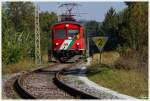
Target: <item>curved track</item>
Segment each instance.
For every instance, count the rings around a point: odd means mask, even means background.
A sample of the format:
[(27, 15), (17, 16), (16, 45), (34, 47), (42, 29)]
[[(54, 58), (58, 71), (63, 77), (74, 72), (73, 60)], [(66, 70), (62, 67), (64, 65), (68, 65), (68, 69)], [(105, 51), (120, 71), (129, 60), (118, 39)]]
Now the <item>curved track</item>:
[(16, 80), (14, 84), (14, 87), (16, 91), (19, 95), (21, 97), (25, 99), (71, 99), (75, 98), (76, 99), (98, 99), (98, 98), (92, 95), (87, 94), (84, 92), (78, 90), (69, 86), (63, 82), (62, 83), (61, 77), (64, 71), (63, 72), (64, 67), (66, 69), (71, 67), (75, 65), (76, 64), (55, 64), (57, 65), (53, 65), (51, 68), (47, 68), (35, 70), (31, 72), (25, 74), (19, 77), (20, 78)]
[(64, 76), (61, 74), (63, 74), (62, 70), (61, 72), (56, 73), (55, 78), (55, 82), (58, 87), (63, 90), (67, 92), (71, 95), (75, 97), (75, 98), (86, 99), (100, 99), (97, 97), (84, 92), (80, 91), (77, 89), (72, 87), (65, 83), (61, 80), (62, 77), (60, 76)]

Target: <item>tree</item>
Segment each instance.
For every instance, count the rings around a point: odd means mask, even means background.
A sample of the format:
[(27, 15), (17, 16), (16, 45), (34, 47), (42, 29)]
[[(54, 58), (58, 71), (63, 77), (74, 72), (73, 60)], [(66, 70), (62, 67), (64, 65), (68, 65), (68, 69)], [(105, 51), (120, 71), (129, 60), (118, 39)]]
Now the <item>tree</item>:
[(85, 26), (86, 26), (86, 32), (91, 35), (91, 34), (94, 35), (101, 33), (100, 32), (100, 26), (99, 22), (92, 20), (94, 21), (91, 21), (87, 22)]
[[(29, 2), (5, 2), (4, 4), (3, 2), (2, 13), (2, 30), (3, 30), (2, 34), (2, 38), (3, 42), (2, 47), (3, 63), (6, 64), (14, 63), (20, 60), (21, 59), (31, 57), (29, 58), (34, 57), (35, 43), (35, 29), (35, 11), (33, 3)], [(40, 20), (41, 38), (41, 48), (42, 52), (48, 51), (47, 50), (48, 44), (47, 46), (48, 41), (51, 28), (52, 25), (56, 22), (57, 22), (57, 16), (53, 11), (52, 13), (46, 12), (41, 12), (40, 15)]]
[(34, 38), (34, 7), (32, 3), (28, 2), (7, 2), (3, 4), (2, 9), (2, 32), (2, 38), (3, 42), (2, 47), (3, 63), (5, 64), (14, 63), (25, 57), (27, 57), (35, 53), (31, 50), (33, 50)]
[(111, 7), (107, 13), (103, 22), (101, 29), (102, 29), (102, 33), (105, 35), (113, 36), (117, 34), (118, 26), (118, 19), (117, 15), (115, 11), (116, 10)]
[(148, 45), (148, 3), (146, 2), (134, 2), (132, 3), (127, 3), (128, 7), (129, 14), (128, 17), (129, 17), (128, 19), (128, 23), (130, 34), (129, 34), (131, 38), (132, 39), (128, 39), (131, 40), (130, 44), (134, 50), (141, 50), (139, 49), (143, 47), (143, 45), (146, 46)]
[(10, 17), (12, 22), (13, 22), (15, 29), (15, 31), (20, 32), (24, 31), (29, 32), (35, 32), (33, 31), (34, 25), (34, 7), (33, 3), (29, 2), (8, 2), (6, 3), (7, 7), (7, 13), (9, 17)]
[(47, 49), (48, 45), (47, 43), (49, 42), (50, 37), (49, 37), (51, 33), (51, 26), (55, 23), (57, 22), (57, 16), (53, 11), (52, 13), (46, 12), (41, 12), (40, 15), (40, 21), (41, 35), (41, 44), (42, 52), (47, 52), (48, 48)]

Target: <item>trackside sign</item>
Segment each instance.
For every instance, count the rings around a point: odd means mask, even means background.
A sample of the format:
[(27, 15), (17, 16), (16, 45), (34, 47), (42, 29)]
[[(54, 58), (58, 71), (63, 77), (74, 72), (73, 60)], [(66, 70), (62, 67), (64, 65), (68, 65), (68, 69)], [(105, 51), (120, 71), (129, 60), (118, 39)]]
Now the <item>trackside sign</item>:
[(102, 51), (108, 39), (108, 37), (104, 36), (100, 36), (102, 37), (93, 37), (92, 40), (94, 41), (100, 52)]

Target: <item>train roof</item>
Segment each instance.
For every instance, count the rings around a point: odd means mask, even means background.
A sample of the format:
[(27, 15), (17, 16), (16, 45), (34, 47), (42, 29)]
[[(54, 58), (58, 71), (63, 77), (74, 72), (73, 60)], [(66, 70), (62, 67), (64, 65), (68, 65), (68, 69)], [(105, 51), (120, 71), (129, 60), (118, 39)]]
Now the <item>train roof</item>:
[(69, 23), (76, 24), (81, 26), (84, 27), (83, 24), (80, 23), (76, 21), (65, 21), (56, 23), (55, 24), (51, 26), (54, 27), (56, 25), (60, 24)]

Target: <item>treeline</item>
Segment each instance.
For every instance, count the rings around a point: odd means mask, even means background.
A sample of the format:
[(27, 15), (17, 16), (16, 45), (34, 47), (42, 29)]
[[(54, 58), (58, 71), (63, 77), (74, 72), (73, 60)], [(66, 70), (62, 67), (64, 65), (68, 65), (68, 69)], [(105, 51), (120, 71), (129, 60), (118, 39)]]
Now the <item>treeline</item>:
[[(109, 36), (116, 37), (118, 42), (118, 46), (117, 46), (116, 50), (120, 52), (121, 55), (128, 55), (125, 53), (130, 53), (131, 56), (132, 54), (131, 58), (135, 58), (138, 62), (139, 64), (146, 63), (147, 65), (148, 57), (148, 3), (146, 2), (126, 2), (127, 8), (122, 11), (121, 11), (118, 13), (117, 14), (113, 8), (110, 9), (106, 15), (106, 16), (101, 28), (101, 32), (108, 34)], [(137, 65), (140, 66), (142, 65)]]
[(121, 56), (125, 57), (120, 62), (120, 64), (126, 63), (125, 64), (127, 68), (127, 65), (131, 64), (130, 68), (131, 66), (132, 68), (136, 67), (137, 68), (148, 67), (148, 2), (126, 2), (124, 3), (128, 6), (125, 9), (119, 12), (116, 12), (114, 8), (110, 8), (106, 14), (105, 17), (104, 21), (100, 23), (95, 21), (91, 21), (86, 24), (87, 28), (91, 31), (92, 29), (92, 33), (99, 33), (99, 35), (108, 36), (109, 36), (109, 41), (107, 45), (110, 47), (114, 47), (113, 51), (114, 50), (119, 52)]
[[(6, 64), (15, 63), (22, 59), (29, 58), (34, 59), (35, 37), (34, 31), (35, 27), (35, 18), (35, 13), (34, 4), (30, 2), (6, 2), (2, 4), (2, 58), (3, 64)], [(51, 25), (57, 21), (57, 17), (55, 13), (44, 12), (40, 12), (40, 22), (41, 40), (41, 48), (42, 54), (45, 54), (47, 51), (48, 34), (50, 33), (50, 29)]]

